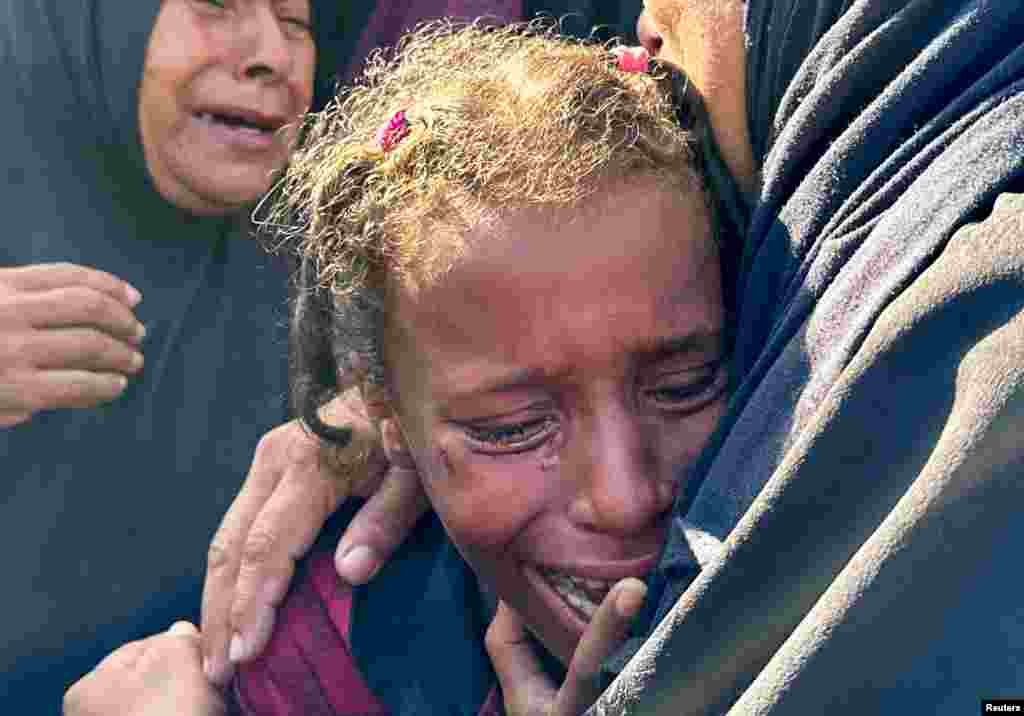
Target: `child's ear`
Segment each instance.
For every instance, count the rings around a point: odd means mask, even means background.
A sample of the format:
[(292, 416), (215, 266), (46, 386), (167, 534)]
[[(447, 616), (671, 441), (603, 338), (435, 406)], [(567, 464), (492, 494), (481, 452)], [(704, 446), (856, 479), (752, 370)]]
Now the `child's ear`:
[(369, 372), (364, 358), (356, 352), (349, 353), (349, 359), (354, 381), (368, 418), (375, 424), (392, 416), (392, 397), (387, 386), (370, 378)]
[(357, 388), (367, 416), (377, 427), (385, 454), (390, 464), (396, 467), (415, 470), (416, 467), (399, 424), (392, 395), (387, 385), (370, 378), (364, 358), (354, 351), (348, 356)]
[(382, 442), (386, 457), (392, 466), (404, 469), (417, 470), (416, 466), (396, 416), (381, 421), (379, 425)]

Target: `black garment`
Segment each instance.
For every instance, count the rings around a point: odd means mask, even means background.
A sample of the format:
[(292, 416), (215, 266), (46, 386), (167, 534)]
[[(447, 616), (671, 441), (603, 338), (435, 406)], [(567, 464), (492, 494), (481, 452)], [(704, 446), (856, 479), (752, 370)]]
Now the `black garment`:
[(628, 44), (636, 43), (635, 31), (637, 19), (642, 9), (642, 3), (634, 0), (525, 0), (524, 5), (524, 14), (528, 20), (540, 15), (560, 18), (563, 32), (581, 37), (595, 36), (600, 38), (619, 37)]
[[(370, 584), (355, 588), (350, 630), (352, 653), (374, 694), (383, 701), (392, 714), (460, 714), (476, 716), (496, 681), (482, 639), (497, 605), (484, 605), (475, 576), (449, 540), (438, 518), (432, 512), (421, 520), (410, 537)], [(341, 533), (338, 528), (326, 545), (336, 545)]]
[(1018, 567), (1024, 482), (1024, 196), (1024, 121), (1024, 6), (1020, 2), (839, 0), (751, 0), (747, 6), (748, 104), (755, 156), (763, 165), (761, 189), (750, 215), (738, 292), (734, 398), (721, 430), (693, 471), (660, 571), (651, 579), (660, 625), (604, 701), (645, 713), (900, 713), (959, 714), (978, 710), (981, 699), (1024, 693), (1024, 574)]
[[(0, 266), (59, 261), (80, 263), (107, 270), (137, 286), (145, 297), (136, 314), (148, 327), (145, 370), (118, 401), (96, 409), (51, 411), (0, 434), (0, 551), (4, 583), (0, 619), (0, 712), (42, 715), (59, 713), (64, 688), (117, 646), (167, 627), (175, 618), (197, 618), (208, 541), (246, 473), (259, 437), (286, 419), (286, 268), (250, 238), (244, 216), (198, 219), (167, 204), (151, 187), (138, 140), (136, 107), (145, 49), (160, 3), (155, 0), (1, 0), (0, 5), (0, 86), (4, 235), (0, 248)], [(327, 3), (316, 8), (320, 43), (344, 30)], [(318, 86), (331, 86), (325, 66)]]

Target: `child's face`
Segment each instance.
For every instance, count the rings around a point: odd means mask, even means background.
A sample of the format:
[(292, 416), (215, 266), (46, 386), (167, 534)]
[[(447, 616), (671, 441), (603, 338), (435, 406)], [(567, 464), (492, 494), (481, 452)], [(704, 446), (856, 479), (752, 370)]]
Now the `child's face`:
[(393, 304), (385, 343), (402, 434), (422, 474), (427, 493), (451, 537), (478, 575), (520, 614), (552, 653), (568, 663), (593, 608), (617, 579), (647, 574), (659, 557), (678, 478), (701, 449), (722, 413), (726, 380), (720, 272), (706, 210), (698, 196), (680, 196), (646, 180), (601, 197), (575, 218), (530, 211), (476, 230), (457, 266), (436, 284), (416, 294), (400, 291)]

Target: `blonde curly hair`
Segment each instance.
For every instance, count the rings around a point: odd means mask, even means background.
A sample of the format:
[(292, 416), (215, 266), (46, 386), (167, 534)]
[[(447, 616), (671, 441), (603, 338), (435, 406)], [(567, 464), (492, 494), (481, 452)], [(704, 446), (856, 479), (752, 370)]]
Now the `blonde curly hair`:
[[(300, 297), (293, 318), (293, 388), (300, 412), (316, 428), (315, 405), (332, 396), (331, 372), (345, 371), (351, 351), (365, 356), (372, 376), (381, 377), (378, 337), (388, 281), (400, 281), (403, 286), (437, 279), (459, 254), (467, 231), (487, 219), (523, 209), (575, 207), (604, 186), (649, 176), (686, 192), (702, 192), (706, 198), (698, 148), (701, 112), (678, 95), (679, 75), (655, 63), (647, 74), (619, 70), (610, 45), (559, 36), (556, 23), (542, 21), (499, 27), (441, 21), (423, 26), (405, 36), (396, 48), (373, 55), (358, 85), (344, 90), (310, 123), (278, 189), (267, 222), (294, 240), (303, 261), (302, 288), (322, 295)], [(399, 110), (408, 118), (408, 134), (386, 151), (375, 138)]]
[[(380, 269), (404, 280), (428, 278), (444, 271), (440, 261), (457, 250), (460, 237), (487, 214), (531, 207), (571, 207), (594, 192), (606, 180), (653, 174), (685, 191), (700, 191), (703, 181), (695, 169), (696, 133), (679, 125), (670, 92), (665, 90), (664, 73), (632, 74), (618, 70), (608, 47), (560, 36), (549, 21), (498, 28), (441, 21), (426, 25), (405, 36), (395, 50), (374, 55), (359, 84), (343, 92), (316, 118), (286, 172), (271, 222), (288, 225), (299, 238), (299, 252), (316, 260), (320, 282), (342, 296), (360, 291), (379, 278)], [(385, 154), (374, 136), (398, 111), (406, 111), (410, 134)]]

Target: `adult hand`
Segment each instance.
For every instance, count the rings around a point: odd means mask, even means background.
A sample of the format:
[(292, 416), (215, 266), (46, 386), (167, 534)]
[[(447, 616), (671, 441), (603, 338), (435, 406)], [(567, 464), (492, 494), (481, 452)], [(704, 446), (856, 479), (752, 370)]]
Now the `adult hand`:
[(601, 665), (626, 638), (631, 621), (642, 607), (647, 587), (638, 579), (628, 578), (617, 583), (608, 593), (589, 624), (575, 651), (564, 682), (558, 688), (545, 673), (527, 638), (526, 630), (519, 615), (502, 602), (486, 634), (485, 645), (502, 689), (507, 716), (577, 716), (583, 713), (595, 702), (602, 692), (599, 678)]
[(95, 669), (73, 685), (64, 696), (63, 716), (223, 716), (226, 712), (226, 706), (219, 691), (207, 682), (201, 668), (200, 636), (195, 626), (186, 622), (178, 622), (164, 633), (124, 645), (105, 658)]
[(7, 427), (26, 421), (37, 411), (55, 408), (88, 407), (117, 398), (127, 385), (127, 377), (141, 370), (143, 359), (138, 347), (144, 335), (144, 328), (131, 311), (142, 299), (137, 290), (122, 280), (102, 271), (68, 263), (52, 263), (0, 269), (0, 427)]
[(296, 563), (310, 547), (327, 519), (350, 495), (370, 498), (350, 523), (336, 550), (338, 575), (354, 584), (366, 583), (393, 552), (429, 507), (412, 464), (388, 465), (374, 421), (357, 389), (352, 389), (325, 406), (324, 421), (352, 428), (352, 443), (344, 450), (327, 449), (296, 420), (274, 429), (261, 440), (247, 478), (214, 537), (209, 554), (202, 609), (204, 667), (211, 682), (222, 685), (230, 679), (235, 664), (252, 659), (264, 650), (273, 628), (275, 609), (285, 597)]

